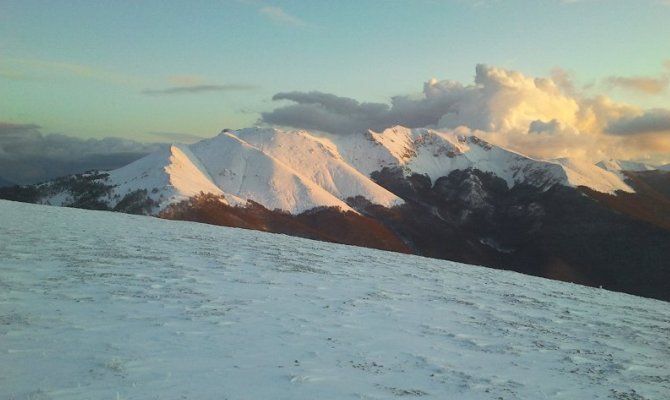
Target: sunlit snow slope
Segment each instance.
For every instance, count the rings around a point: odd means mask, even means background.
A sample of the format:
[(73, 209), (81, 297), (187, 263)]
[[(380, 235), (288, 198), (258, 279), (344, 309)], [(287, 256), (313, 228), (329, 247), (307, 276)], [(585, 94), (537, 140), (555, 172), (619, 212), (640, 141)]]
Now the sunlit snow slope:
[(23, 204), (0, 200), (0, 399), (383, 399), (400, 398), (453, 399), (664, 399), (670, 392), (670, 349), (666, 338), (670, 327), (670, 307), (668, 303), (506, 272), (436, 260), (256, 232), (119, 214)]
[(597, 166), (606, 170), (614, 172), (627, 171), (648, 171), (655, 170), (656, 168), (648, 164), (637, 162), (621, 160), (611, 159), (601, 161), (596, 164)]

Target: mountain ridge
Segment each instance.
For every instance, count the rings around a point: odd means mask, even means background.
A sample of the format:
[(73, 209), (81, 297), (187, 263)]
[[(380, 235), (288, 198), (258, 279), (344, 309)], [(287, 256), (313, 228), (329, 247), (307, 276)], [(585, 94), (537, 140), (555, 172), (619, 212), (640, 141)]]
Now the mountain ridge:
[[(105, 183), (112, 187), (109, 198), (101, 200), (114, 207), (120, 198), (136, 190), (147, 190), (149, 198), (158, 204), (155, 215), (170, 205), (185, 200), (201, 192), (222, 195), (232, 205), (244, 205), (249, 199), (271, 210), (276, 209), (296, 214), (318, 207), (338, 207), (345, 211), (356, 211), (347, 204), (347, 199), (362, 196), (373, 203), (388, 207), (401, 205), (404, 200), (369, 179), (371, 174), (386, 167), (401, 168), (407, 176), (416, 173), (426, 175), (433, 181), (454, 171), (473, 168), (492, 173), (504, 179), (510, 187), (521, 183), (547, 189), (556, 184), (574, 187), (585, 186), (595, 191), (611, 194), (634, 191), (618, 174), (591, 164), (568, 159), (554, 160), (537, 160), (489, 143), (473, 135), (464, 135), (454, 131), (441, 131), (423, 128), (412, 129), (397, 126), (383, 131), (341, 136), (303, 131), (287, 131), (274, 128), (252, 128), (224, 132), (191, 145), (175, 145), (162, 149), (119, 169), (111, 171)], [(67, 194), (59, 193), (43, 200), (51, 204), (62, 205)]]
[(383, 249), (493, 267), (668, 300), (670, 272), (664, 261), (670, 257), (670, 173), (659, 171), (610, 171), (590, 163), (572, 159), (538, 160), (489, 143), (476, 136), (462, 134), (458, 129), (449, 131), (395, 127), (378, 132), (368, 131), (352, 135), (336, 135), (319, 132), (282, 130), (275, 128), (254, 128), (221, 132), (218, 136), (190, 145), (172, 145), (116, 170), (71, 176), (35, 186), (0, 188), (0, 198), (45, 204), (118, 211), (280, 233), (326, 241)]

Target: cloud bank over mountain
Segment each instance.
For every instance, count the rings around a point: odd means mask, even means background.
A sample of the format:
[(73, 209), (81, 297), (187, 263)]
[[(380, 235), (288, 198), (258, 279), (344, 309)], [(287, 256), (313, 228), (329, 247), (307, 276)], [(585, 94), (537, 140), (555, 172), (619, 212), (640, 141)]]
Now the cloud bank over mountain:
[(662, 161), (670, 154), (670, 109), (645, 110), (634, 105), (617, 102), (603, 95), (588, 95), (575, 88), (566, 72), (557, 69), (550, 77), (530, 77), (519, 72), (485, 65), (477, 65), (474, 83), (466, 85), (455, 81), (432, 79), (425, 83), (421, 94), (392, 97), (389, 104), (360, 102), (353, 99), (320, 92), (285, 92), (276, 94), (272, 100), (292, 102), (261, 115), (260, 123), (320, 130), (332, 133), (345, 134), (368, 129), (378, 130), (398, 124), (409, 127), (430, 126), (447, 129), (464, 128), (483, 136), (490, 141), (542, 158), (573, 157), (585, 157), (596, 161), (603, 158), (638, 158)]
[(148, 144), (120, 138), (88, 139), (82, 139), (60, 134), (43, 134), (37, 124), (20, 124), (4, 122), (0, 122), (0, 174), (4, 179), (21, 184), (34, 183), (53, 178), (70, 174), (83, 172), (92, 169), (114, 169), (129, 163), (157, 149), (162, 144)]
[[(554, 70), (550, 77), (531, 77), (519, 72), (485, 65), (477, 65), (473, 83), (465, 84), (450, 80), (432, 79), (424, 83), (420, 93), (392, 97), (388, 103), (366, 102), (322, 92), (282, 92), (274, 95), (273, 100), (282, 103), (272, 111), (262, 113), (259, 123), (320, 131), (345, 135), (370, 129), (378, 131), (397, 124), (412, 128), (425, 126), (476, 134), (491, 142), (537, 158), (549, 159), (565, 157), (583, 158), (595, 162), (605, 159), (638, 160), (653, 164), (670, 164), (670, 108), (646, 109), (582, 90), (572, 82), (570, 74), (560, 69)], [(145, 144), (121, 138), (91, 139), (86, 140), (60, 134), (44, 134), (37, 124), (19, 124), (0, 121), (0, 177), (18, 183), (30, 183), (91, 169), (111, 169), (120, 167), (156, 149), (158, 145)], [(200, 77), (181, 76), (174, 78), (173, 87), (153, 92), (164, 95), (216, 90), (246, 90), (245, 87), (203, 85)], [(150, 132), (157, 140), (193, 142), (201, 138), (189, 134), (169, 132)], [(637, 77), (629, 78), (639, 83), (662, 81), (664, 73), (653, 78)], [(622, 78), (618, 82), (629, 82)]]

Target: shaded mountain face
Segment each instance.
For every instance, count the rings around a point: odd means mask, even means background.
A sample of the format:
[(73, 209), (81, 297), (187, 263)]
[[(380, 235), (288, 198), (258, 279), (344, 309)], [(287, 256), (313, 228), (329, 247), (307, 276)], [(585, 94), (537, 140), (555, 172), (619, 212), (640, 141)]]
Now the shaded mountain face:
[(343, 137), (309, 132), (259, 128), (222, 132), (219, 136), (190, 145), (170, 146), (114, 171), (76, 175), (35, 186), (0, 189), (1, 198), (75, 207), (112, 210), (281, 233), (321, 240), (416, 254), (512, 270), (540, 276), (670, 300), (670, 271), (666, 263), (670, 256), (670, 173), (644, 170), (629, 172), (569, 159), (549, 161), (536, 160), (457, 132), (396, 127), (381, 131)]
[(615, 211), (646, 222), (659, 227), (670, 230), (670, 172), (656, 170), (654, 171), (624, 171), (623, 174), (630, 186), (635, 189), (635, 193), (619, 193), (615, 196), (583, 189), (592, 198)]
[[(360, 207), (369, 215), (389, 226), (402, 237), (408, 239), (415, 253), (428, 256), (496, 267), (551, 278), (668, 300), (670, 296), (670, 271), (667, 261), (670, 251), (670, 230), (639, 218), (634, 213), (626, 214), (615, 209), (605, 198), (634, 209), (641, 196), (630, 194), (623, 197), (601, 194), (585, 188), (577, 189), (556, 185), (548, 190), (541, 190), (530, 185), (518, 185), (509, 189), (503, 180), (491, 174), (475, 170), (455, 171), (431, 184), (424, 176), (403, 177), (398, 171), (384, 170), (374, 176), (378, 183), (405, 198), (405, 205), (391, 209), (361, 203)], [(659, 205), (658, 214), (670, 215), (670, 205)]]
[(397, 235), (385, 225), (375, 219), (350, 211), (345, 212), (335, 207), (319, 207), (295, 215), (278, 211), (271, 211), (256, 202), (250, 202), (244, 207), (236, 207), (226, 204), (221, 197), (209, 194), (201, 194), (190, 199), (171, 206), (158, 215), (163, 218), (199, 222), (222, 226), (235, 227), (284, 234), (323, 241), (367, 247), (411, 254), (412, 249)]

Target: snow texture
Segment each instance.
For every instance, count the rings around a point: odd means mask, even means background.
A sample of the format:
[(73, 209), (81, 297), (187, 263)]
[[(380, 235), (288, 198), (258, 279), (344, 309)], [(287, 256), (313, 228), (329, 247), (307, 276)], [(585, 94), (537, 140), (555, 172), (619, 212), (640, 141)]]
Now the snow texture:
[(467, 399), (667, 399), (670, 391), (669, 303), (486, 268), (265, 233), (152, 218), (0, 201), (0, 399), (391, 399), (396, 398)]

